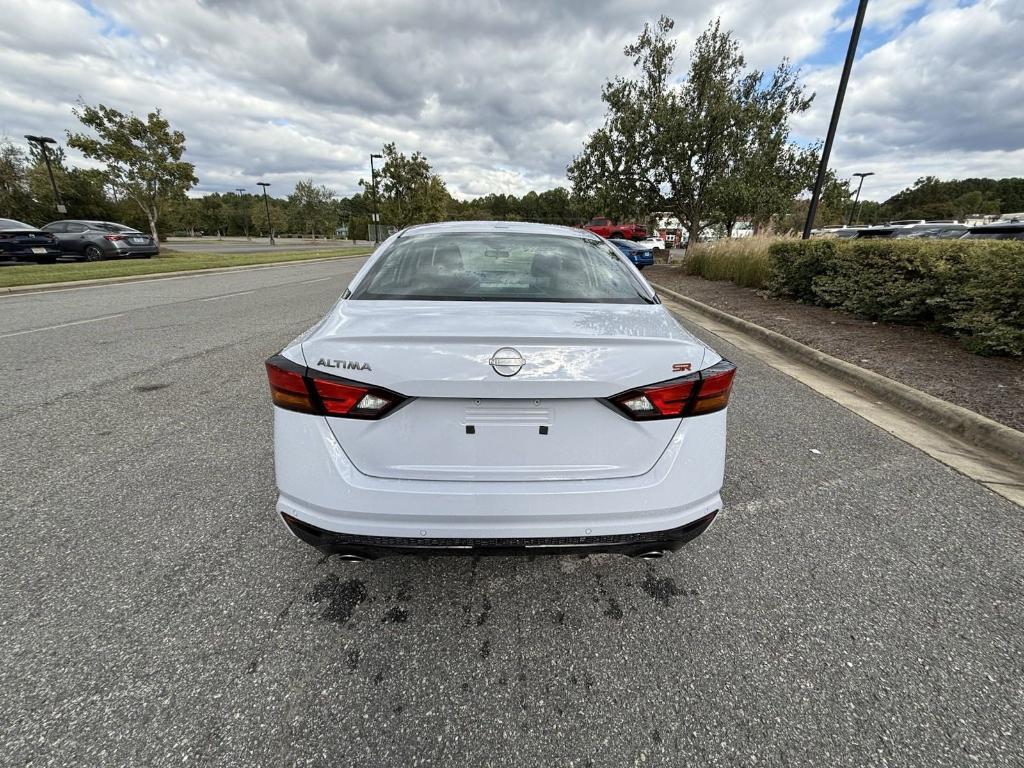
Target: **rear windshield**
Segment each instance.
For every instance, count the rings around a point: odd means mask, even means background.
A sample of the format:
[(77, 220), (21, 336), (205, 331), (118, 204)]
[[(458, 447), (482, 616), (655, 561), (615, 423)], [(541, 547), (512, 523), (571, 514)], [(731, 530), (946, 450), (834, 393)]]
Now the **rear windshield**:
[(654, 303), (648, 291), (616, 251), (603, 243), (575, 237), (510, 233), (446, 233), (407, 236), (399, 239), (383, 253), (351, 295), (352, 299), (385, 300), (519, 301), (593, 303)]
[(119, 224), (108, 222), (87, 222), (87, 226), (92, 230), (115, 233), (137, 231), (132, 228)]
[(7, 229), (35, 229), (27, 224), (15, 220), (0, 218), (0, 228)]

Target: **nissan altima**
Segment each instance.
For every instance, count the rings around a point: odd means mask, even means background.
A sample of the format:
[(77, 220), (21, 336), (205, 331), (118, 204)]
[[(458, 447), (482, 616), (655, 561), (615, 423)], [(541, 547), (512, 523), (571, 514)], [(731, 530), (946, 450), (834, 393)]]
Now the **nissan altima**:
[(726, 443), (726, 410), (736, 368), (679, 326), (629, 260), (604, 240), (584, 230), (521, 223), (455, 222), (411, 227), (391, 236), (362, 267), (338, 302), (321, 321), (265, 363), (273, 402), (278, 513), (292, 534), (322, 550), (353, 559), (426, 552), (523, 553), (610, 551), (655, 558), (703, 533), (720, 510)]

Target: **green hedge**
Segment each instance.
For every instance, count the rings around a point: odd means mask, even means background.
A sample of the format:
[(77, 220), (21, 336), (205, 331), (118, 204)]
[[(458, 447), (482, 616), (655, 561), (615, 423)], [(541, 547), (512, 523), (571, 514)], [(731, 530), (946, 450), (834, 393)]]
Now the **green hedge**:
[(921, 325), (958, 336), (967, 349), (986, 355), (1024, 355), (1024, 242), (902, 239), (784, 241), (771, 245), (767, 287), (771, 293), (822, 306), (840, 309), (874, 320)]

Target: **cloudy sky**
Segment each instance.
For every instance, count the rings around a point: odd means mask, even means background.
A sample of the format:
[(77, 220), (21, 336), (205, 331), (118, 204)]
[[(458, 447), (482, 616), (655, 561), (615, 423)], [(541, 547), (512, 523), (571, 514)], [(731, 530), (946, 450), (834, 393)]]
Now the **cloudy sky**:
[[(807, 85), (818, 94), (813, 110), (798, 121), (796, 139), (806, 142), (824, 136), (856, 2), (849, 0), (673, 0), (517, 0), (155, 0), (0, 0), (0, 134), (18, 142), (26, 132), (60, 137), (76, 124), (69, 110), (78, 99), (142, 113), (156, 106), (188, 137), (188, 158), (198, 167), (199, 193), (247, 187), (264, 178), (282, 195), (300, 178), (311, 177), (342, 195), (352, 194), (367, 171), (367, 154), (394, 140), (402, 151), (422, 150), (460, 198), (495, 192), (520, 194), (565, 184), (564, 168), (602, 118), (601, 84), (630, 67), (621, 50), (650, 21), (667, 11), (677, 20), (680, 77), (693, 39), (714, 15), (735, 31), (751, 65), (770, 69), (784, 56), (801, 65)], [(871, 0), (832, 163), (840, 175), (874, 170), (864, 196), (881, 200), (922, 176), (1024, 176), (1024, 3), (1019, 0)]]

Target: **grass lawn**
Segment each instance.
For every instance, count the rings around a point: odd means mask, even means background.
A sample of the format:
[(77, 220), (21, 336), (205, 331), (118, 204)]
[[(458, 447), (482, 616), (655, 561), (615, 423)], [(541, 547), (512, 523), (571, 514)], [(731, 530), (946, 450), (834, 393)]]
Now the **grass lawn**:
[(282, 251), (260, 253), (226, 254), (204, 253), (166, 253), (150, 259), (127, 259), (92, 262), (68, 262), (49, 265), (20, 265), (0, 266), (0, 288), (124, 276), (143, 275), (189, 270), (199, 270), (223, 267), (254, 265), (286, 261), (300, 261), (335, 256), (362, 256), (373, 252), (368, 248), (334, 248), (326, 247), (322, 250)]

